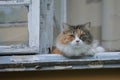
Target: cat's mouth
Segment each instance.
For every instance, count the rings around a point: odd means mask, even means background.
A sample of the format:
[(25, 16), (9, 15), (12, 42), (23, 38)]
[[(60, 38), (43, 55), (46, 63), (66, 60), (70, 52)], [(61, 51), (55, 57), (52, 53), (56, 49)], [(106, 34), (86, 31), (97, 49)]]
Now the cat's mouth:
[(80, 43), (76, 43), (75, 46), (80, 46)]
[(80, 48), (84, 48), (82, 47), (86, 45), (87, 44), (81, 43), (73, 43), (75, 44), (71, 43), (71, 47), (76, 49)]
[(73, 46), (81, 46), (82, 44), (83, 43), (74, 42), (69, 43)]
[(71, 46), (74, 48), (79, 48), (83, 47), (79, 44), (75, 44)]

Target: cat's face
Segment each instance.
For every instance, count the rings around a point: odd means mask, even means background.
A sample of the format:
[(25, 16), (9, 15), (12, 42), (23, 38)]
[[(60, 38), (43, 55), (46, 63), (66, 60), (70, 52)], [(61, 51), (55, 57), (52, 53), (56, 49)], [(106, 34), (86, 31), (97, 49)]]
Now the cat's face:
[(77, 25), (72, 26), (74, 25), (63, 24), (63, 30), (61, 34), (58, 38), (58, 39), (60, 43), (65, 45), (69, 45), (73, 47), (80, 47), (84, 45), (90, 45), (91, 44), (93, 40), (92, 36), (90, 32), (90, 23), (85, 23), (87, 24)]

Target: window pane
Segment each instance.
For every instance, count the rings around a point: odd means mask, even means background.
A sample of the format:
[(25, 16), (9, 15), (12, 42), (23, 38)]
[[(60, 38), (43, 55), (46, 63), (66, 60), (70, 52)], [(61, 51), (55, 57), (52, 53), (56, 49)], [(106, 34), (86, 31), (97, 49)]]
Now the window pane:
[(28, 16), (27, 18), (28, 12), (27, 7), (23, 6), (25, 5), (13, 6), (14, 5), (10, 6), (11, 5), (7, 6), (9, 5), (5, 6), (0, 6), (0, 45), (9, 45), (13, 44), (11, 45), (16, 44), (27, 44), (28, 42), (28, 30), (27, 32), (28, 28), (27, 22), (28, 20)]

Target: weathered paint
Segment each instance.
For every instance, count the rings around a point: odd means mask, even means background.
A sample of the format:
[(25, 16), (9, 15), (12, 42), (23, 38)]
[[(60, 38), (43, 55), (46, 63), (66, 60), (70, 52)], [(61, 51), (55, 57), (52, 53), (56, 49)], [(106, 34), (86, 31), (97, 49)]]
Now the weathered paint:
[(120, 68), (120, 52), (106, 52), (102, 53), (99, 53), (94, 56), (90, 57), (91, 56), (81, 57), (77, 59), (71, 59), (61, 56), (63, 55), (54, 54), (50, 54), (36, 55), (32, 55), (16, 56), (6, 56), (0, 57), (0, 71), (29, 71), (50, 70), (57, 70), (74, 69), (83, 69), (104, 68)]
[(40, 0), (40, 11), (41, 9), (40, 14), (40, 53), (45, 54), (50, 52), (48, 51), (52, 48), (53, 42), (53, 2), (55, 1), (51, 0)]

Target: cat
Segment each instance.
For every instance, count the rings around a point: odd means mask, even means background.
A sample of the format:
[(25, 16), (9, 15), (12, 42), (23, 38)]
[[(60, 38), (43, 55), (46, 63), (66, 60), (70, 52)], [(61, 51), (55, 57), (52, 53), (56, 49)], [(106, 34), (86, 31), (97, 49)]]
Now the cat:
[(98, 43), (94, 43), (95, 41), (93, 40), (93, 36), (92, 36), (90, 28), (91, 28), (91, 22), (87, 22), (87, 23), (79, 25), (71, 25), (64, 23), (63, 24), (63, 29), (56, 39), (56, 47), (57, 48), (53, 49), (53, 53), (58, 54), (60, 54), (66, 57), (72, 58), (74, 57), (89, 56), (94, 56), (95, 54), (95, 53), (99, 52), (103, 52), (104, 50), (104, 48), (98, 46)]

